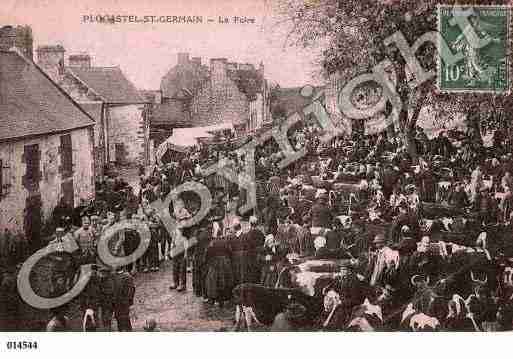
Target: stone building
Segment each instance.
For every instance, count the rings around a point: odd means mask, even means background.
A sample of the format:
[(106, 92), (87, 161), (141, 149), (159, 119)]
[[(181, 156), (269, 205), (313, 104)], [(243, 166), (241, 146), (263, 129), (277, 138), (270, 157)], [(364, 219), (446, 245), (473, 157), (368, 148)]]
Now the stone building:
[(124, 166), (132, 166), (140, 164), (148, 165), (150, 156), (148, 109), (148, 102), (127, 78), (119, 67), (101, 67), (93, 66), (90, 55), (86, 54), (76, 54), (68, 56), (68, 65), (65, 64), (65, 49), (59, 45), (52, 46), (41, 46), (37, 48), (38, 63), (45, 72), (58, 84), (94, 118), (95, 122), (94, 141), (96, 170), (98, 174), (102, 174), (105, 164), (112, 164)]
[(170, 70), (161, 80), (160, 95), (157, 99), (151, 122), (153, 127), (167, 128), (171, 132), (172, 128), (183, 127), (201, 127), (224, 123), (231, 123), (239, 135), (252, 133), (266, 123), (271, 121), (269, 106), (269, 87), (264, 75), (264, 67), (262, 63), (257, 70), (253, 64), (241, 64), (230, 62), (224, 58), (210, 59), (209, 66), (203, 65), (200, 57), (189, 58), (189, 53), (179, 53), (177, 65)]
[(94, 119), (86, 112), (38, 66), (28, 57), (29, 51), (22, 51), (10, 46), (7, 41), (0, 48), (0, 231), (8, 230), (12, 233), (24, 234), (36, 250), (40, 245), (40, 234), (42, 226), (49, 218), (61, 197), (71, 206), (77, 206), (82, 199), (88, 199), (94, 196), (93, 135)]

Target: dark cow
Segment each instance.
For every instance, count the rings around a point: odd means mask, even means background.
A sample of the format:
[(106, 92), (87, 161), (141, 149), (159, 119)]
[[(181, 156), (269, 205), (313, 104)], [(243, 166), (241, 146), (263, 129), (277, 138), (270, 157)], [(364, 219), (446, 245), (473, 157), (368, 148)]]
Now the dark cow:
[(362, 331), (366, 332), (371, 331), (380, 331), (383, 327), (383, 317), (381, 305), (371, 303), (367, 297), (362, 304), (354, 308), (351, 317), (347, 326), (347, 331)]
[(274, 319), (278, 313), (283, 312), (287, 305), (292, 301), (300, 303), (306, 308), (306, 318), (313, 323), (320, 313), (322, 309), (322, 298), (305, 294), (300, 289), (292, 288), (271, 288), (256, 284), (245, 283), (237, 286), (233, 291), (233, 295), (236, 306), (236, 323), (234, 329), (239, 330), (245, 327), (250, 332), (253, 328), (253, 323), (268, 326), (272, 324)]

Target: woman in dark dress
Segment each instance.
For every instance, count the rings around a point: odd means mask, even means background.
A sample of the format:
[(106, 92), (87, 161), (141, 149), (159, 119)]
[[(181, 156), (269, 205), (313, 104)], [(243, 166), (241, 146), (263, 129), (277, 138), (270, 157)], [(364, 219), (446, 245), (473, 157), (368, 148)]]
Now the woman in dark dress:
[(232, 253), (232, 265), (235, 282), (235, 285), (246, 283), (257, 283), (259, 278), (255, 276), (257, 264), (256, 260), (258, 244), (250, 238), (249, 233), (245, 233), (231, 240), (230, 245)]
[(200, 229), (197, 235), (197, 243), (194, 249), (193, 264), (192, 277), (193, 275), (193, 289), (195, 296), (202, 297), (206, 296), (205, 289), (206, 264), (204, 261), (207, 248), (211, 240), (212, 232), (212, 225), (208, 226), (205, 224), (203, 224)]
[(214, 239), (208, 246), (205, 253), (205, 258), (204, 262), (206, 267), (205, 290), (206, 298), (211, 302), (217, 302), (221, 305), (232, 297), (232, 291), (234, 287), (234, 279), (231, 262), (231, 252), (229, 242), (225, 239), (221, 237), (220, 239)]
[(286, 263), (286, 256), (289, 250), (283, 244), (276, 240), (272, 234), (265, 237), (266, 238), (264, 247), (260, 249), (259, 258), (262, 269), (260, 283), (267, 287), (275, 287), (280, 273)]

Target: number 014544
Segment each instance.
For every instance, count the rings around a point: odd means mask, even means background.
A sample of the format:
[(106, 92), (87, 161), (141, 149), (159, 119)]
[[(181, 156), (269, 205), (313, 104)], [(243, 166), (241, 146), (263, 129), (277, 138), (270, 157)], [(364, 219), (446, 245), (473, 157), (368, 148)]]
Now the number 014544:
[(8, 341), (6, 344), (7, 349), (10, 350), (33, 350), (38, 349), (38, 343), (35, 341)]

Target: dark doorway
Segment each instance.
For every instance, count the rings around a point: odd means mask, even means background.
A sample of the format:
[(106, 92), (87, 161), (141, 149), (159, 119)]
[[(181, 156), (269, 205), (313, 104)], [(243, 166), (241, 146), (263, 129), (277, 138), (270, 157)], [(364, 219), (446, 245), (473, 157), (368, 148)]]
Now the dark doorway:
[(126, 162), (126, 156), (125, 147), (123, 143), (116, 143), (115, 146), (116, 165), (124, 165)]
[(25, 234), (31, 248), (32, 252), (36, 251), (42, 247), (41, 233), (42, 225), (42, 207), (41, 194), (31, 196), (26, 199), (26, 203), (24, 217), (24, 228)]
[(61, 185), (62, 197), (63, 197), (66, 204), (72, 208), (74, 208), (74, 188), (73, 179), (71, 178), (62, 182)]

